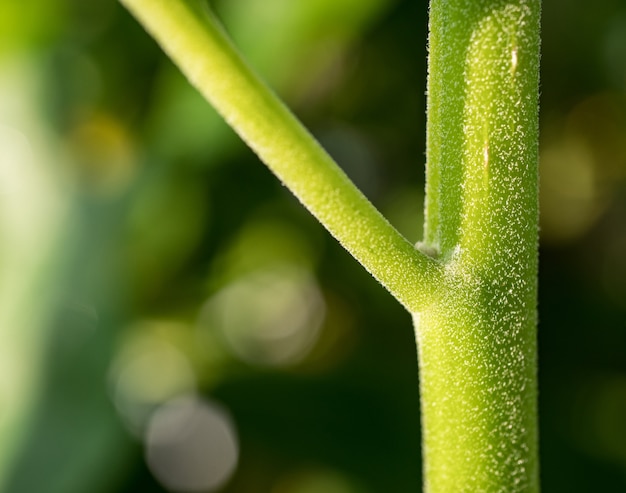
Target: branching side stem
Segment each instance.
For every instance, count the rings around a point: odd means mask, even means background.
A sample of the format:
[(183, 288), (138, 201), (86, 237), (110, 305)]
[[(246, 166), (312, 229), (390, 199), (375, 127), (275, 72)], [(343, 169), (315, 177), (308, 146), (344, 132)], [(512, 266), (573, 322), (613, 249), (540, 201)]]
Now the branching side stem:
[(441, 268), (433, 259), (419, 251), (393, 228), (389, 223), (355, 186), (309, 133), (275, 95), (246, 64), (202, 1), (196, 0), (121, 0), (157, 41), (185, 75), (277, 176), (349, 252), (410, 311), (423, 308), (431, 302), (432, 294), (440, 284)]
[(422, 251), (435, 252), (436, 260), (416, 249), (387, 222), (280, 101), (247, 66), (201, 0), (120, 0), (142, 23), (184, 73), (278, 177), (362, 265), (413, 314), (418, 344), (421, 386), (425, 490), (430, 493), (469, 492), (537, 493), (538, 483), (536, 385), (537, 205), (537, 122), (540, 0), (431, 0), (429, 55), (426, 225)]

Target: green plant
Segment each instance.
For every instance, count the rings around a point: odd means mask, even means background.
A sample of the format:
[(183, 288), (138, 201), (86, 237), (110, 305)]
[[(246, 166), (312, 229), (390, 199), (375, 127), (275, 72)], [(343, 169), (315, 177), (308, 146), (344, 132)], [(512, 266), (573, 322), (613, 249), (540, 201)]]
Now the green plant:
[(198, 0), (122, 0), (192, 82), (289, 189), (341, 243), (413, 315), (418, 343), (424, 437), (425, 489), (431, 492), (467, 491), (538, 492), (536, 382), (537, 174), (537, 101), (540, 0), (431, 0), (428, 100), (427, 183), (425, 238), (416, 248), (400, 235), (375, 209), (303, 127), (244, 62), (206, 7)]

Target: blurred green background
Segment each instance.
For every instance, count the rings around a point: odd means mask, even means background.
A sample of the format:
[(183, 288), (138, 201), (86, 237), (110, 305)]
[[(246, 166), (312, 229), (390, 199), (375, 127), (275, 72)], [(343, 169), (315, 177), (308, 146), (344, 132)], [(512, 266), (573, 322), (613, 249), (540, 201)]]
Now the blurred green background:
[[(10, 493), (154, 492), (215, 491), (234, 493), (382, 493), (417, 491), (421, 480), (418, 375), (410, 316), (315, 222), (190, 87), (138, 25), (115, 0), (1, 0), (0, 5), (0, 491)], [(550, 492), (626, 491), (626, 1), (545, 0), (543, 10), (541, 113), (540, 411), (542, 484)], [(217, 0), (211, 3), (244, 53), (389, 220), (413, 242), (421, 238), (424, 154), (427, 3), (413, 0)]]

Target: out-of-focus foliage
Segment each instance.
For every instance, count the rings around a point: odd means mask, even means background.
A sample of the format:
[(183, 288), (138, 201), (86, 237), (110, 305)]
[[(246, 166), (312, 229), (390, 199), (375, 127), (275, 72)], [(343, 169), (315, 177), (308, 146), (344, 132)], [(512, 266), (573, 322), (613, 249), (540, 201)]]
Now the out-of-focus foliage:
[[(418, 374), (410, 318), (302, 209), (175, 70), (145, 33), (114, 0), (6, 0), (0, 8), (0, 492), (25, 493), (200, 491), (294, 493), (367, 493), (415, 490), (420, 479)], [(626, 7), (613, 0), (599, 0), (592, 5), (577, 1), (544, 2), (542, 77), (542, 250), (540, 280), (540, 406), (542, 473), (545, 491), (618, 491), (626, 488)], [(216, 0), (212, 5), (250, 61), (281, 94), (362, 189), (410, 240), (419, 240), (422, 220), (427, 3), (403, 0)]]

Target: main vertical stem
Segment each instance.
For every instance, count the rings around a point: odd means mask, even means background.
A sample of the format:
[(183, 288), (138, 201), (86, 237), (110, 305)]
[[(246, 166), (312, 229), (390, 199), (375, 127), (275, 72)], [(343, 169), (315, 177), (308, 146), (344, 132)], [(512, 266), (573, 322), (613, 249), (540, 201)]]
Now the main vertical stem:
[(538, 85), (540, 0), (431, 0), (430, 21), (428, 102), (427, 185), (425, 245), (438, 252), (446, 273), (446, 284), (438, 301), (414, 316), (420, 364), (425, 490), (429, 492), (538, 492), (536, 360), (537, 230), (538, 216), (537, 197)]

